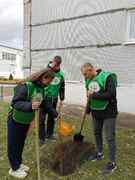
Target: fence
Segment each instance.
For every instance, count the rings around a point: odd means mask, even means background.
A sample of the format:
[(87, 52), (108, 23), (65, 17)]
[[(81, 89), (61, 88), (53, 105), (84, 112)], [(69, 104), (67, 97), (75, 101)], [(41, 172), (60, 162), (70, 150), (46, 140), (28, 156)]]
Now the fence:
[(0, 84), (0, 101), (9, 101), (11, 98), (13, 94), (13, 88), (17, 85), (15, 84)]

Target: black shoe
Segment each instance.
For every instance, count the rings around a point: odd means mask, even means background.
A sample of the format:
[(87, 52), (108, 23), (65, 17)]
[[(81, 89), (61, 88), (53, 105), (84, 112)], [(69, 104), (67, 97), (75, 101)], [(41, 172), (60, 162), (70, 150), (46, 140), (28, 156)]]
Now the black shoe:
[(94, 161), (101, 160), (104, 158), (103, 153), (97, 153), (96, 151), (96, 153), (88, 158), (88, 160)]
[(42, 139), (39, 140), (40, 146), (41, 146), (45, 144), (45, 140), (40, 140)]
[(57, 139), (58, 138), (54, 135), (50, 135), (46, 137), (48, 138), (48, 140), (56, 141)]
[(103, 174), (107, 174), (113, 172), (114, 172), (115, 169), (117, 169), (116, 163), (114, 162), (108, 162), (104, 169), (103, 170)]

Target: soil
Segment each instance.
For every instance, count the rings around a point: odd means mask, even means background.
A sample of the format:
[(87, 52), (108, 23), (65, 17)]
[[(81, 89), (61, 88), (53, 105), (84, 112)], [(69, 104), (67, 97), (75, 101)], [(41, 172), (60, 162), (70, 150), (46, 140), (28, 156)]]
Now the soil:
[(42, 166), (44, 166), (44, 164), (48, 164), (48, 167), (54, 171), (56, 173), (62, 176), (68, 175), (73, 173), (85, 160), (87, 160), (90, 155), (94, 155), (93, 154), (95, 151), (95, 147), (92, 143), (84, 142), (75, 142), (72, 140), (67, 140), (69, 141), (62, 142), (56, 145), (53, 152), (52, 157), (47, 160), (46, 158), (45, 160), (43, 156), (42, 159)]
[[(52, 169), (53, 171), (62, 176), (69, 175), (67, 174), (72, 174), (87, 158), (88, 160), (88, 156), (93, 154), (95, 152), (95, 148), (93, 144), (85, 141), (79, 143), (75, 142), (72, 140), (68, 140), (60, 143), (55, 146), (55, 147), (51, 158), (42, 160), (43, 166), (48, 163), (48, 167)], [(72, 105), (65, 104), (62, 111), (63, 116), (74, 119), (75, 118), (81, 119), (84, 109), (84, 106)], [(131, 128), (135, 128), (135, 115), (133, 114), (123, 113), (119, 113), (117, 120), (117, 123), (118, 127)]]

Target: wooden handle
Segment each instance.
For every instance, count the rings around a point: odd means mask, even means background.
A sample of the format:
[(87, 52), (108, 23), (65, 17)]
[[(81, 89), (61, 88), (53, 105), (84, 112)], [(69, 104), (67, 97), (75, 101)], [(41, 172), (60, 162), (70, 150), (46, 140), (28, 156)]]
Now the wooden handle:
[(79, 134), (81, 134), (81, 132), (83, 128), (86, 117), (87, 113), (87, 108), (90, 98), (88, 98), (87, 101), (83, 115), (82, 120), (81, 126)]
[(37, 167), (38, 179), (39, 180), (41, 180), (40, 171), (40, 163), (39, 148), (39, 111), (41, 110), (38, 109), (36, 110), (35, 111), (35, 133), (36, 135), (35, 140), (36, 154)]
[(86, 117), (86, 110), (83, 115), (81, 126), (79, 134), (80, 132), (80, 135), (83, 128)]

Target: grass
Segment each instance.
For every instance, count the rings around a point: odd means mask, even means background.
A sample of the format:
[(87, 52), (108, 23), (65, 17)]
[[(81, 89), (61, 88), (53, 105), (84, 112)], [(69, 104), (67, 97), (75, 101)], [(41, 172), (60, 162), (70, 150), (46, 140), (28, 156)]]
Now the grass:
[[(47, 164), (44, 164), (45, 159), (49, 159), (50, 158), (56, 144), (56, 142), (46, 142), (46, 145), (40, 149), (40, 153), (42, 158), (41, 161), (41, 172), (42, 180), (134, 180), (135, 178), (135, 129), (123, 128), (118, 127), (117, 130), (117, 161), (118, 169), (113, 173), (109, 175), (103, 176), (101, 173), (101, 171), (104, 166), (108, 160), (107, 158), (108, 156), (107, 145), (104, 145), (105, 157), (105, 159), (99, 162), (93, 162), (85, 161), (81, 163), (81, 164), (76, 171), (72, 174), (68, 176), (63, 177), (56, 174), (49, 169), (48, 170)], [(0, 102), (0, 125), (1, 129), (0, 138), (1, 145), (0, 146), (0, 180), (16, 180), (8, 175), (9, 165), (7, 157), (7, 139), (6, 141), (7, 133), (6, 135), (7, 130), (6, 128), (7, 120), (8, 104)], [(32, 132), (27, 139), (23, 155), (24, 163), (30, 166), (31, 168), (29, 175), (26, 179), (27, 180), (37, 180), (37, 175), (35, 155), (35, 148), (34, 133)], [(92, 131), (91, 122), (88, 120), (85, 125), (84, 130), (85, 140), (89, 142), (93, 142), (93, 135)], [(64, 118), (72, 123), (73, 123), (76, 128), (76, 131), (79, 126), (79, 119), (71, 116), (71, 117), (70, 118), (69, 116)]]

